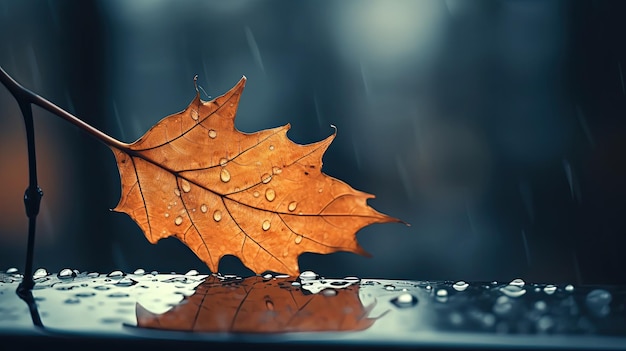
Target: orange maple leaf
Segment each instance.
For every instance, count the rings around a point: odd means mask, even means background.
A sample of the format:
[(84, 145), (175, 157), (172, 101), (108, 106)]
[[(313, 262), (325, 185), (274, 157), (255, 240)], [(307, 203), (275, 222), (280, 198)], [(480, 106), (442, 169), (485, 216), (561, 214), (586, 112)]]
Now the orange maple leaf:
[(208, 102), (202, 101), (198, 94), (184, 111), (164, 118), (139, 139), (124, 149), (111, 146), (119, 168), (122, 188), (120, 201), (113, 210), (126, 213), (138, 224), (151, 244), (173, 235), (189, 247), (213, 272), (217, 272), (219, 260), (225, 255), (231, 254), (239, 258), (243, 264), (256, 273), (270, 271), (295, 275), (299, 273), (297, 257), (304, 252), (327, 253), (346, 251), (368, 255), (355, 239), (356, 231), (373, 223), (395, 222), (399, 220), (378, 212), (366, 204), (372, 195), (355, 190), (347, 184), (321, 172), (322, 156), (334, 139), (335, 133), (324, 140), (306, 145), (298, 145), (287, 138), (290, 124), (249, 134), (238, 131), (234, 124), (237, 107), (246, 81), (244, 76), (229, 92)]

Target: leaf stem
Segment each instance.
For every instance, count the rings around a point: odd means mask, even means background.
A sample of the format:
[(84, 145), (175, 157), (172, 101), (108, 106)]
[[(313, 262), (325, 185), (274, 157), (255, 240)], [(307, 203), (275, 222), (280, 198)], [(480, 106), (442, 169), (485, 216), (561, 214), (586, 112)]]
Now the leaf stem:
[(38, 185), (35, 148), (34, 125), (32, 109), (32, 105), (36, 105), (62, 118), (109, 146), (124, 150), (128, 150), (129, 145), (119, 141), (96, 129), (49, 101), (25, 88), (11, 77), (0, 66), (0, 81), (16, 99), (24, 119), (27, 141), (29, 176), (29, 184), (24, 195), (24, 201), (28, 222), (28, 235), (27, 250), (23, 278), (17, 289), (18, 295), (28, 302), (24, 297), (28, 297), (31, 289), (34, 287), (33, 270), (34, 249), (36, 222), (36, 218), (39, 212), (43, 192)]
[(25, 88), (6, 73), (2, 67), (0, 67), (0, 81), (11, 93), (20, 105), (32, 104), (36, 105), (69, 122), (98, 140), (109, 146), (124, 150), (129, 149), (129, 144), (120, 141), (104, 133), (88, 124), (46, 99)]

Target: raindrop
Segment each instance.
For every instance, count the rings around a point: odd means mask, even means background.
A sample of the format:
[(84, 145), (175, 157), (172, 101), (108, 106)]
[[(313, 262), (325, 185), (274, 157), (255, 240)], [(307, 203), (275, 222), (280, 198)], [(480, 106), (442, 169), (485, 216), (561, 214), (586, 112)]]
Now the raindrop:
[(94, 278), (99, 277), (100, 274), (97, 272), (90, 272), (92, 273), (88, 273), (87, 276), (87, 277)]
[(457, 291), (463, 291), (467, 289), (469, 285), (469, 284), (464, 281), (457, 281), (453, 286), (453, 288)]
[(100, 286), (95, 286), (94, 289), (97, 290), (103, 291), (111, 289), (109, 288), (111, 287), (104, 285), (98, 285)]
[(66, 268), (62, 270), (57, 274), (57, 276), (58, 278), (63, 279), (71, 278), (76, 276), (76, 274), (73, 270)]
[(496, 301), (493, 307), (493, 312), (499, 315), (503, 315), (508, 313), (513, 309), (513, 305), (511, 303), (509, 298), (505, 296), (500, 296)]
[(507, 286), (500, 288), (500, 291), (507, 296), (515, 298), (524, 295), (526, 292), (526, 290), (519, 286), (515, 285), (507, 285)]
[(191, 188), (191, 186), (189, 182), (187, 180), (183, 179), (181, 181), (181, 186), (183, 191), (186, 193), (190, 192)]
[(254, 197), (257, 198), (260, 196), (259, 192), (257, 191), (256, 190), (253, 194)]
[(282, 173), (282, 169), (278, 167), (274, 166), (272, 169), (272, 173), (274, 174), (278, 174)]
[(177, 188), (175, 188), (174, 191), (175, 195), (179, 197), (181, 194), (179, 189)]
[(14, 267), (10, 267), (12, 268), (8, 268), (5, 272), (8, 274), (14, 274), (18, 272), (18, 269)]
[(273, 278), (273, 275), (270, 273), (268, 273), (264, 275), (263, 276), (264, 279), (269, 279)]
[(318, 278), (318, 276), (315, 272), (311, 271), (303, 271), (299, 276), (300, 279), (303, 280), (314, 280)]
[(33, 274), (33, 279), (36, 279), (44, 277), (48, 275), (48, 274), (47, 270), (43, 268), (38, 268)]
[(221, 158), (219, 162), (220, 166), (224, 166), (228, 163), (228, 159), (226, 158)]
[(547, 295), (551, 295), (556, 292), (557, 288), (556, 286), (552, 285), (546, 285), (543, 290)]
[(131, 286), (137, 284), (137, 281), (134, 280), (128, 277), (124, 277), (115, 284), (117, 286), (126, 287)]
[(274, 303), (270, 300), (266, 300), (266, 306), (267, 310), (272, 311), (274, 310)]
[(388, 285), (384, 285), (384, 289), (388, 291), (392, 291), (395, 290), (395, 286), (390, 284), (386, 284)]
[(438, 291), (437, 289), (436, 296), (441, 297), (446, 297), (448, 294), (447, 290), (443, 289), (439, 289)]
[(269, 230), (271, 225), (269, 220), (265, 220), (262, 224), (262, 229), (265, 231)]
[(144, 269), (138, 268), (140, 269), (136, 269), (133, 273), (133, 274), (138, 275), (144, 275), (146, 273)]
[(564, 290), (567, 292), (573, 292), (574, 290), (574, 286), (570, 284), (569, 284), (565, 286)]
[(228, 170), (224, 168), (222, 168), (220, 174), (220, 178), (222, 182), (229, 182), (231, 178), (231, 176)]
[(181, 216), (177, 216), (174, 221), (175, 225), (181, 225), (183, 221), (183, 218)]
[(206, 213), (208, 210), (208, 206), (206, 204), (202, 204), (200, 208), (201, 212)]
[(524, 286), (525, 284), (525, 283), (522, 279), (518, 278), (510, 282), (509, 285), (514, 286), (520, 287), (520, 288)]
[(212, 139), (215, 139), (217, 135), (217, 133), (214, 129), (210, 129), (208, 132), (208, 136)]
[(215, 210), (213, 214), (213, 219), (217, 222), (221, 221), (222, 217), (222, 214), (220, 210)]
[(355, 276), (349, 276), (342, 279), (344, 279), (344, 280), (352, 282), (359, 282), (360, 280), (361, 279)]
[(121, 277), (125, 276), (125, 273), (119, 270), (114, 270), (116, 271), (113, 271), (108, 274), (107, 273), (107, 277)]
[(198, 270), (192, 269), (190, 270), (186, 273), (185, 272), (185, 276), (198, 276), (199, 274)]
[(297, 205), (297, 203), (298, 202), (294, 201), (290, 203), (289, 202), (288, 209), (288, 210), (292, 212), (296, 209)]
[(83, 298), (95, 296), (96, 294), (93, 292), (83, 292), (81, 293), (77, 293), (76, 292), (75, 297), (79, 298)]
[(290, 284), (293, 286), (299, 286), (302, 284), (298, 283), (300, 282), (294, 281)]
[(272, 178), (272, 175), (266, 173), (262, 175), (261, 178), (262, 183), (266, 184), (270, 182)]
[(165, 218), (169, 218), (170, 214), (169, 213), (165, 213), (164, 216)]
[(601, 289), (594, 289), (586, 296), (585, 300), (586, 306), (590, 309), (592, 313), (599, 317), (604, 317), (610, 313), (610, 304), (612, 300), (612, 295), (607, 290)]
[(297, 235), (294, 241), (296, 245), (297, 244), (300, 244), (302, 242), (303, 238), (301, 235)]
[(120, 292), (115, 292), (108, 295), (106, 296), (113, 298), (120, 298), (129, 297), (129, 294)]
[(335, 296), (337, 295), (337, 291), (333, 289), (325, 289), (321, 291), (322, 295), (327, 296)]
[(81, 301), (77, 298), (69, 298), (64, 301), (64, 303), (69, 304), (76, 304), (80, 302)]
[(418, 301), (416, 297), (411, 294), (407, 293), (404, 293), (400, 295), (391, 300), (391, 303), (400, 308), (402, 308), (411, 307), (416, 305)]
[(275, 149), (274, 145), (270, 145), (269, 148), (270, 151), (273, 151)]
[(191, 114), (191, 118), (196, 121), (198, 120), (198, 111), (194, 109), (192, 109)]
[(275, 199), (276, 195), (275, 191), (273, 189), (269, 188), (268, 188), (265, 193), (265, 196), (267, 200), (271, 202), (272, 201)]

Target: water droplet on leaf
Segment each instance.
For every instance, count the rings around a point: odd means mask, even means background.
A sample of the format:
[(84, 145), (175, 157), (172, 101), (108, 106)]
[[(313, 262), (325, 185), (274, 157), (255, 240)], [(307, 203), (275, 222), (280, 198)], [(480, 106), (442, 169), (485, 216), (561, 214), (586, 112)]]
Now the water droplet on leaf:
[(265, 196), (267, 200), (271, 202), (272, 201), (275, 199), (276, 195), (275, 191), (273, 189), (269, 188), (268, 188), (265, 193)]
[(270, 182), (272, 178), (272, 175), (266, 173), (262, 175), (261, 178), (262, 183), (266, 184)]
[(215, 130), (211, 129), (208, 131), (208, 135), (211, 139), (215, 139), (217, 135), (217, 132)]
[(230, 172), (227, 169), (223, 168), (220, 173), (220, 178), (222, 182), (229, 182), (231, 178)]
[(175, 225), (181, 225), (183, 221), (183, 218), (181, 216), (177, 216), (174, 221)]
[(187, 180), (183, 179), (181, 181), (181, 186), (183, 191), (186, 193), (190, 192), (191, 188), (191, 186), (189, 182)]
[(220, 210), (215, 210), (213, 214), (213, 219), (217, 222), (221, 221), (222, 217), (222, 214)]
[(288, 209), (288, 210), (292, 212), (296, 209), (297, 205), (297, 203), (298, 202), (294, 201), (290, 203), (289, 202)]

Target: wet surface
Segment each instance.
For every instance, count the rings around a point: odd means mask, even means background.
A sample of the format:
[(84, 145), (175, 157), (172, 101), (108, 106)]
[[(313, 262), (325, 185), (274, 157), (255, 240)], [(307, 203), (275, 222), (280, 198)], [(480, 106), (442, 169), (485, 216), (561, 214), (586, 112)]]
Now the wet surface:
[[(44, 331), (49, 334), (96, 335), (118, 338), (154, 338), (172, 340), (203, 340), (207, 342), (218, 340), (287, 341), (299, 343), (322, 342), (349, 344), (431, 346), (521, 347), (626, 349), (626, 288), (619, 286), (577, 286), (565, 284), (535, 284), (516, 279), (510, 282), (419, 281), (350, 278), (326, 278), (308, 270), (297, 277), (266, 274), (261, 276), (208, 275), (192, 270), (185, 274), (149, 272), (139, 269), (133, 272), (91, 273), (68, 269), (53, 274), (41, 269), (34, 274), (36, 284), (32, 294)], [(0, 274), (0, 335), (38, 333), (42, 330), (35, 327), (28, 306), (14, 293), (22, 277), (18, 270), (10, 269)]]

